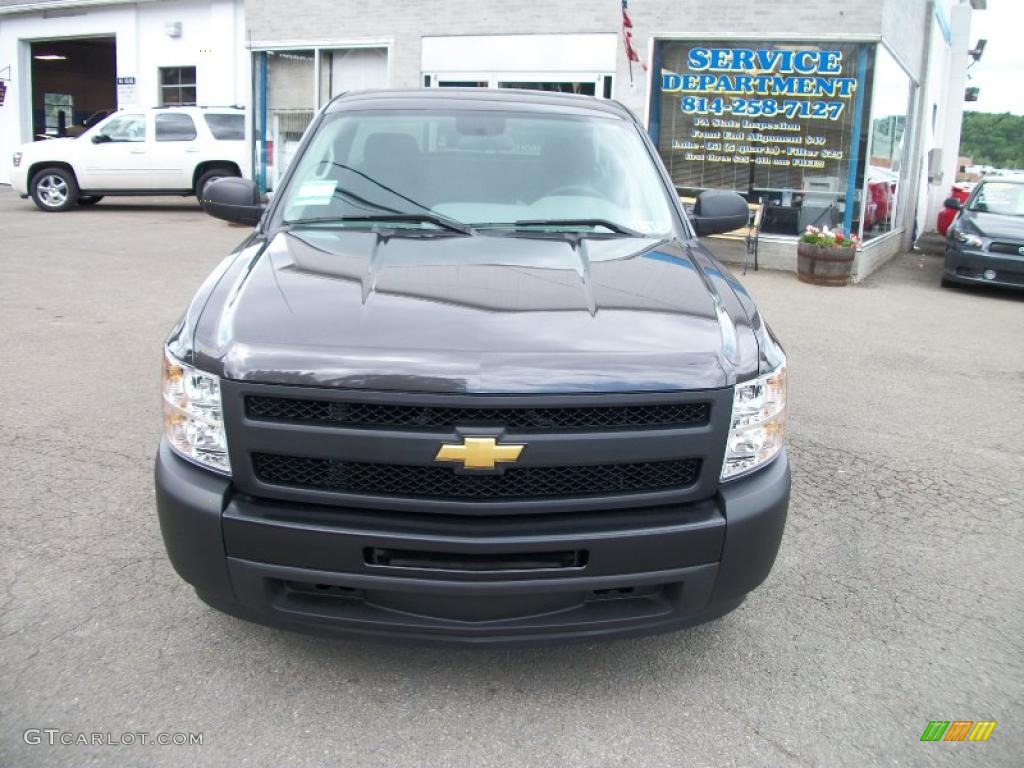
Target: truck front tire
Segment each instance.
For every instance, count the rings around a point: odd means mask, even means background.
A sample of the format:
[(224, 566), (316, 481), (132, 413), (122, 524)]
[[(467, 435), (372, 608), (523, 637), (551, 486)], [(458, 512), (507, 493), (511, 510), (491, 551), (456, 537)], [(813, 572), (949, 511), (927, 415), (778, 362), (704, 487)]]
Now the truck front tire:
[(77, 204), (79, 197), (79, 188), (74, 174), (68, 169), (61, 167), (48, 167), (37, 172), (32, 178), (30, 185), (30, 194), (34, 202), (39, 209), (48, 212), (56, 212), (65, 211)]

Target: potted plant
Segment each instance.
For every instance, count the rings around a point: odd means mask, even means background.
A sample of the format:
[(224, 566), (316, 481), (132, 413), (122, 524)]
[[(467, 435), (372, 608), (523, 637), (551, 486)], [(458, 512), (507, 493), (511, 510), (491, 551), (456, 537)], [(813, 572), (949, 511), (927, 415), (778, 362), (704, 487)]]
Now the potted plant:
[(849, 283), (853, 264), (859, 240), (855, 234), (848, 235), (841, 230), (831, 230), (827, 227), (819, 228), (809, 225), (800, 238), (798, 245), (798, 279), (804, 282), (827, 286), (844, 286)]

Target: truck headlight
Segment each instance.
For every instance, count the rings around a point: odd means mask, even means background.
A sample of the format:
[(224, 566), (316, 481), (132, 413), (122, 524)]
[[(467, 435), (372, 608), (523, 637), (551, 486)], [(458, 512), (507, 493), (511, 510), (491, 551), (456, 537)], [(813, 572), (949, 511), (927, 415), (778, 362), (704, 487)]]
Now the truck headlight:
[(785, 360), (777, 368), (767, 375), (739, 384), (735, 387), (729, 435), (721, 475), (722, 482), (747, 473), (769, 462), (779, 454), (783, 446), (785, 428), (787, 387)]
[(230, 465), (222, 416), (219, 378), (200, 371), (177, 360), (164, 350), (162, 385), (164, 430), (172, 449), (185, 459), (224, 474), (230, 474)]

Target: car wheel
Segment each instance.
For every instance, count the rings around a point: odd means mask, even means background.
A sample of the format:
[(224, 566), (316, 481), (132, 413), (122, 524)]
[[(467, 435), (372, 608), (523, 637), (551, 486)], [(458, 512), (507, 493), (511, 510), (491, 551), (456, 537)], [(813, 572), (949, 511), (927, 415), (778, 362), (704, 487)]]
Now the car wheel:
[(216, 179), (227, 177), (237, 177), (238, 175), (233, 169), (226, 167), (216, 167), (206, 171), (198, 178), (195, 189), (196, 197), (201, 204), (203, 200), (202, 193), (208, 183)]
[(65, 211), (77, 204), (79, 196), (79, 190), (74, 174), (65, 168), (53, 167), (41, 170), (33, 176), (30, 186), (31, 197), (38, 208), (47, 212)]
[(103, 195), (92, 195), (90, 196), (80, 196), (78, 200), (78, 204), (84, 206), (91, 206), (96, 204), (103, 199)]

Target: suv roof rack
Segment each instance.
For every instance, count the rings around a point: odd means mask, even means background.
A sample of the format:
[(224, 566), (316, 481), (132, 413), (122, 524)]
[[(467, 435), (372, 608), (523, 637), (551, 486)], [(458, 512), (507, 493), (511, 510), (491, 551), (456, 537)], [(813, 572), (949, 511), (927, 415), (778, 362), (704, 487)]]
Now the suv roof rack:
[(163, 105), (152, 107), (152, 109), (158, 110), (184, 108), (207, 109), (234, 109), (245, 110), (244, 106), (239, 104), (217, 105), (206, 105), (184, 104), (178, 105)]

